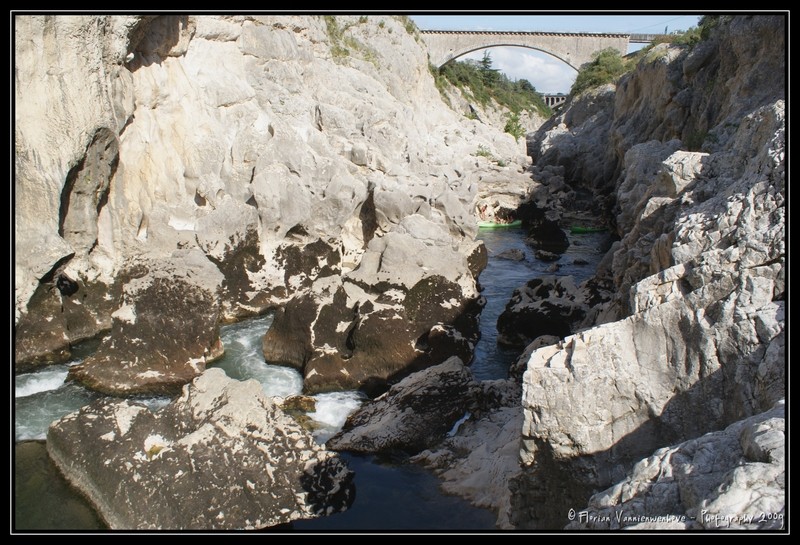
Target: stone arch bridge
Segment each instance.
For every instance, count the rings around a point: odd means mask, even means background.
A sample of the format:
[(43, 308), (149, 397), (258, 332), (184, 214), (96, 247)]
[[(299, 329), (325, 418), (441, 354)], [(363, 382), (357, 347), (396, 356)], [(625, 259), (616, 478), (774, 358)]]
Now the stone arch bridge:
[(646, 43), (652, 40), (651, 35), (584, 33), (540, 32), (472, 31), (458, 31), (424, 30), (420, 33), (428, 47), (431, 63), (438, 67), (455, 58), (479, 49), (498, 46), (519, 46), (543, 51), (561, 60), (576, 70), (583, 64), (592, 60), (593, 54), (607, 48), (616, 49), (622, 55), (626, 55), (629, 43)]

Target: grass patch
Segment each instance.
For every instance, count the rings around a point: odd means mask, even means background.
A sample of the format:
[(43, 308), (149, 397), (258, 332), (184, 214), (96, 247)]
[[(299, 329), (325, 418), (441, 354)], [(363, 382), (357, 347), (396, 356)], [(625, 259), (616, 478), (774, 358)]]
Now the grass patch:
[(486, 158), (501, 167), (508, 166), (505, 160), (500, 159), (493, 155), (489, 149), (485, 146), (479, 145), (474, 155), (480, 157)]
[(380, 68), (377, 52), (370, 47), (362, 43), (355, 38), (345, 34), (349, 29), (357, 24), (362, 24), (367, 22), (367, 16), (361, 16), (357, 21), (348, 24), (340, 25), (340, 21), (334, 16), (323, 16), (326, 25), (326, 29), (329, 40), (329, 45), (331, 53), (335, 60), (343, 59), (353, 54), (373, 64), (376, 68)]

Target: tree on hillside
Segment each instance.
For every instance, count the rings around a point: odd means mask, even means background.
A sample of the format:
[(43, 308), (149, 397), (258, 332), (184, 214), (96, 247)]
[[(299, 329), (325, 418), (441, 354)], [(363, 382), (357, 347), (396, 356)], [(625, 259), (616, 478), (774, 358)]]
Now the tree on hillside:
[(483, 57), (478, 64), (483, 81), (485, 85), (491, 85), (497, 82), (499, 78), (499, 70), (493, 68), (491, 56), (488, 51), (484, 51)]

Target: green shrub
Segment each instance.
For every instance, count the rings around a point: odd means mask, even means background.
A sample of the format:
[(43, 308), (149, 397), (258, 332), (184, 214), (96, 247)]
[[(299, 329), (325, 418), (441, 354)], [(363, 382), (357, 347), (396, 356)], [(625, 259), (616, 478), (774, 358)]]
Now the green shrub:
[(480, 157), (484, 157), (489, 159), (493, 159), (493, 155), (488, 148), (482, 145), (479, 145), (475, 155)]
[(479, 157), (484, 157), (501, 167), (507, 167), (507, 162), (494, 156), (486, 146), (479, 145), (475, 155)]
[(609, 83), (616, 82), (620, 76), (626, 72), (632, 67), (632, 63), (627, 62), (622, 57), (618, 51), (612, 48), (608, 48), (599, 52), (595, 55), (594, 60), (582, 66), (570, 91), (570, 95), (576, 95), (588, 89)]
[(517, 141), (526, 133), (520, 123), (519, 116), (518, 112), (513, 112), (508, 115), (506, 124), (504, 128), (504, 132), (511, 134)]

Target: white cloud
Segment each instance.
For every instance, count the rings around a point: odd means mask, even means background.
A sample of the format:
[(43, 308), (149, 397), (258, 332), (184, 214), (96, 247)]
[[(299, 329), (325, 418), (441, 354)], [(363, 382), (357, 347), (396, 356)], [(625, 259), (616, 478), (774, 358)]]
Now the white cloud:
[(566, 64), (556, 58), (541, 52), (521, 47), (496, 47), (485, 50), (479, 50), (463, 56), (458, 60), (463, 60), (469, 58), (478, 60), (482, 59), (484, 51), (489, 51), (494, 67), (502, 72), (512, 79), (527, 79), (541, 93), (567, 93), (575, 79), (577, 72)]

